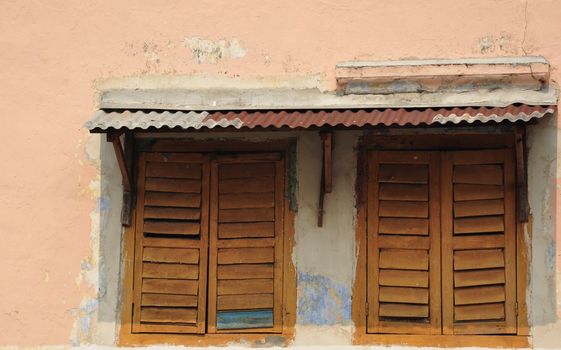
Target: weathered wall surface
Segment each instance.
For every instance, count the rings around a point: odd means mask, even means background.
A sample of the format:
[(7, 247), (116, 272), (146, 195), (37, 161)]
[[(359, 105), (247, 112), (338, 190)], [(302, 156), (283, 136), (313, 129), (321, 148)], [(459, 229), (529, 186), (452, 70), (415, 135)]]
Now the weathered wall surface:
[[(83, 344), (94, 339), (97, 344), (113, 344), (119, 275), (119, 236), (99, 233), (118, 232), (119, 184), (113, 155), (99, 136), (90, 136), (81, 126), (95, 109), (97, 92), (104, 88), (210, 87), (227, 85), (245, 88), (267, 86), (334, 88), (334, 69), (336, 62), (355, 59), (451, 58), (520, 55), (544, 55), (552, 64), (552, 80), (560, 81), (561, 49), (560, 2), (553, 0), (453, 1), (323, 1), (209, 1), (205, 3), (175, 0), (156, 4), (148, 1), (91, 1), (87, 2), (4, 0), (0, 14), (0, 109), (5, 130), (0, 151), (0, 258), (0, 345), (26, 346)], [(325, 336), (324, 328), (334, 323), (341, 325), (331, 344), (348, 342), (350, 329), (348, 297), (352, 280), (354, 247), (350, 236), (354, 235), (352, 209), (336, 221), (327, 216), (331, 230), (314, 228), (317, 187), (313, 181), (319, 171), (317, 160), (309, 154), (299, 166), (301, 184), (313, 187), (299, 192), (300, 210), (297, 225), (307, 225), (306, 231), (298, 230), (295, 258), (299, 265), (299, 294), (330, 308), (315, 314), (307, 303), (298, 306), (298, 332)], [(533, 271), (538, 277), (532, 285), (537, 300), (559, 292), (559, 268), (561, 245), (556, 221), (559, 179), (555, 154), (550, 152), (557, 143), (533, 147), (536, 167), (544, 170), (542, 182), (533, 181), (549, 190), (534, 192), (534, 238), (543, 234), (543, 241), (535, 246)], [(326, 208), (340, 211), (351, 198), (354, 173), (341, 167), (351, 165), (353, 136), (341, 136), (335, 156), (342, 173), (335, 173), (335, 192), (327, 197)], [(556, 345), (561, 305), (544, 310), (541, 305), (531, 303), (536, 311), (532, 316), (537, 345)], [(320, 241), (325, 245), (319, 256), (332, 254), (345, 263), (324, 265), (321, 272), (305, 253), (306, 245)], [(319, 149), (317, 135), (301, 134), (299, 148)], [(558, 134), (554, 125), (535, 130), (540, 141)], [(309, 344), (309, 338), (297, 336), (296, 343)], [(319, 286), (330, 286), (328, 296)]]

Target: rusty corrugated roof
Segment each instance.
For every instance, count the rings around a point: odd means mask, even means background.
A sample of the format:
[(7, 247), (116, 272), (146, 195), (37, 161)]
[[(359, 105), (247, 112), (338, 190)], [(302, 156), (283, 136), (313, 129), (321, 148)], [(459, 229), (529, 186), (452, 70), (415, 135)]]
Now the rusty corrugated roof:
[(452, 124), (480, 122), (527, 121), (556, 112), (556, 106), (534, 106), (519, 104), (504, 107), (471, 107), (404, 109), (372, 109), (314, 110), (299, 111), (291, 110), (252, 111), (133, 111), (129, 110), (109, 111), (100, 110), (84, 126), (93, 132), (103, 132), (107, 130), (127, 129), (131, 130), (152, 128), (205, 129), (233, 127), (237, 129), (248, 128), (304, 128), (328, 126), (360, 127), (367, 126), (412, 126), (438, 124)]

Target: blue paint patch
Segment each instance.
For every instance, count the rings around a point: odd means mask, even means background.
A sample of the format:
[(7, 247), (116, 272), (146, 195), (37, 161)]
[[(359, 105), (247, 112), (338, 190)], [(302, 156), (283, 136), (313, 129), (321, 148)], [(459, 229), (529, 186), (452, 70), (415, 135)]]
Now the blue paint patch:
[(351, 291), (342, 284), (335, 282), (328, 277), (300, 272), (298, 275), (298, 310), (297, 312), (299, 324), (321, 325), (346, 325), (350, 323), (351, 319)]
[(217, 312), (217, 328), (222, 330), (229, 329), (240, 329), (263, 328), (269, 328), (273, 327), (273, 310), (253, 310), (249, 311), (239, 311)]
[(99, 200), (99, 208), (100, 212), (107, 211), (110, 209), (110, 201), (108, 198), (104, 197), (100, 197)]

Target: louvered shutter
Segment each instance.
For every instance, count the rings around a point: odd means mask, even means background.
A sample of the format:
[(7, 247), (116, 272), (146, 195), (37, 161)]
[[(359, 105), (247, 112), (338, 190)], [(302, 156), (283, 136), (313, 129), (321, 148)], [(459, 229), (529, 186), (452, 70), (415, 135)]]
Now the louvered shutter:
[(282, 328), (283, 233), (283, 219), (284, 171), (283, 161), (280, 154), (241, 154), (233, 156), (217, 156), (212, 165), (210, 250), (209, 297), (209, 319), (208, 326), (210, 332), (280, 332)]
[(440, 260), (439, 203), (439, 160), (438, 153), (430, 152), (403, 152), (378, 151), (370, 153), (369, 158), (367, 238), (368, 246), (368, 269), (367, 290), (368, 312), (367, 321), (369, 333), (401, 333), (434, 334), (440, 333), (440, 278), (439, 264)]
[(135, 264), (133, 294), (133, 332), (182, 333), (205, 333), (206, 284), (208, 243), (208, 186), (209, 163), (202, 154), (142, 153), (139, 158), (138, 188), (135, 243)]
[(445, 153), (442, 165), (442, 201), (443, 267), (443, 330), (445, 334), (497, 334), (516, 333), (515, 302), (516, 298), (515, 217), (515, 198), (513, 155), (508, 149), (492, 151), (462, 151)]

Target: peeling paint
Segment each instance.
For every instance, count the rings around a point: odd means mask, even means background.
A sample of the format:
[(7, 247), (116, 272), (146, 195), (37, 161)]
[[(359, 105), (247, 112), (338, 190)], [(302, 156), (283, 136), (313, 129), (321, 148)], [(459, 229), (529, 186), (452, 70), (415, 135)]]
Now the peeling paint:
[(298, 298), (298, 310), (297, 312), (299, 324), (328, 325), (344, 325), (349, 324), (351, 317), (351, 292), (347, 287), (340, 283), (335, 282), (327, 277), (300, 272), (298, 275), (298, 286), (297, 290)]
[(184, 46), (189, 48), (191, 50), (193, 57), (198, 64), (205, 63), (216, 63), (224, 59), (238, 59), (242, 58), (247, 54), (247, 50), (241, 46), (240, 42), (236, 39), (226, 40), (224, 39), (216, 41), (202, 39), (197, 37), (193, 37), (184, 39)]

